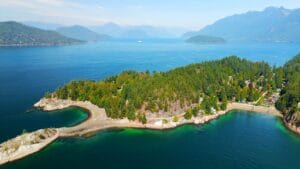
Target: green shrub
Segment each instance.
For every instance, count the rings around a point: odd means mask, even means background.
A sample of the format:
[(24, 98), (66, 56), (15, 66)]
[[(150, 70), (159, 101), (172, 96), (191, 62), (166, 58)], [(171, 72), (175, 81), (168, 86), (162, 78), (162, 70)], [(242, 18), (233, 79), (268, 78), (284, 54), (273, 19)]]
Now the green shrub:
[(178, 116), (174, 116), (173, 118), (173, 122), (178, 122), (179, 120)]
[(192, 111), (188, 111), (184, 114), (184, 118), (187, 120), (191, 119), (193, 114), (192, 115)]

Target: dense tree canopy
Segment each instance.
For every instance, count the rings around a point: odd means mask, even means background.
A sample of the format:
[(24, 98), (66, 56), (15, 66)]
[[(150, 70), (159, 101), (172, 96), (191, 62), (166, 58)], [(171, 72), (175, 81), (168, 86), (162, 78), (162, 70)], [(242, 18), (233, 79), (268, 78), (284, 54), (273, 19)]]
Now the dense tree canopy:
[(298, 123), (300, 122), (299, 110), (300, 96), (300, 55), (298, 55), (284, 65), (283, 68), (279, 68), (283, 73), (282, 72), (283, 78), (281, 79), (285, 79), (281, 93), (281, 95), (279, 99), (276, 104), (276, 108), (283, 112), (287, 114), (286, 118), (288, 119), (286, 120), (291, 120), (291, 118), (294, 118), (295, 122)]
[(54, 31), (44, 30), (24, 25), (23, 24), (11, 21), (7, 21), (9, 22), (0, 22), (0, 46), (35, 46), (54, 45), (58, 45), (73, 44), (82, 43), (83, 41), (78, 40), (66, 37)]
[(151, 74), (148, 72), (125, 71), (116, 76), (112, 76), (102, 81), (72, 81), (54, 92), (51, 96), (66, 99), (78, 100), (82, 101), (87, 100), (101, 107), (105, 108), (108, 116), (114, 118), (122, 118), (127, 117), (132, 120), (137, 118), (141, 120), (145, 120), (143, 115), (145, 111), (157, 112), (162, 111), (166, 112), (170, 110), (175, 103), (179, 103), (181, 107), (187, 107), (193, 104), (199, 104), (200, 98), (204, 99), (199, 107), (209, 114), (213, 108), (218, 111), (219, 107), (219, 102), (223, 104), (220, 107), (225, 110), (228, 100), (241, 101), (247, 101), (251, 102), (257, 100), (262, 92), (267, 89), (275, 87), (269, 84), (274, 85), (272, 68), (267, 64), (263, 62), (253, 62), (233, 56), (215, 61), (209, 61), (197, 64), (192, 64), (184, 67), (180, 67), (166, 72), (155, 72)]

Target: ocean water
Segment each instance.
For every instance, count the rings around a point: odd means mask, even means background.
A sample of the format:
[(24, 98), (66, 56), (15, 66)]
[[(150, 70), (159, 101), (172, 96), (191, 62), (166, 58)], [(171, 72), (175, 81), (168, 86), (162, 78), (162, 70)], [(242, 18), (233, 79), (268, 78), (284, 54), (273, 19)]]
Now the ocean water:
[(272, 116), (246, 112), (242, 111), (236, 111), (221, 117), (205, 125), (187, 125), (171, 130), (159, 131), (136, 129), (129, 129), (109, 130), (100, 132), (93, 137), (85, 138), (73, 138), (60, 140), (56, 141), (43, 150), (24, 159), (0, 167), (2, 169), (17, 169), (40, 168), (46, 169), (59, 168), (69, 169), (80, 168), (91, 169), (95, 168), (116, 169), (122, 168), (129, 169), (151, 169), (155, 168), (164, 169), (269, 169), (299, 169), (300, 140), (298, 136), (292, 134), (283, 127), (280, 120)]
[[(93, 43), (83, 45), (48, 47), (0, 48), (0, 142), (16, 136), (24, 130), (32, 131), (40, 128), (66, 126), (74, 125), (87, 117), (83, 110), (76, 108), (55, 112), (44, 112), (32, 109), (32, 105), (42, 97), (46, 91), (51, 91), (73, 79), (90, 79), (99, 80), (127, 69), (142, 71), (147, 70), (165, 71), (176, 67), (207, 60), (219, 59), (226, 56), (235, 55), (255, 61), (264, 61), (274, 65), (282, 65), (288, 60), (300, 52), (300, 44), (269, 43), (251, 44), (201, 45), (187, 44), (179, 40), (149, 40), (142, 43), (128, 40), (120, 40), (116, 41)], [(89, 139), (73, 139), (59, 140), (41, 152), (7, 166), (9, 168), (21, 168), (25, 166), (32, 168), (38, 168), (35, 164), (40, 161), (46, 164), (52, 163), (54, 159), (63, 162), (64, 168), (82, 168), (75, 164), (86, 160), (92, 165), (87, 165), (88, 169), (96, 165), (106, 168), (177, 168), (210, 168), (209, 165), (203, 166), (197, 163), (209, 162), (213, 166), (220, 168), (223, 160), (230, 162), (222, 168), (248, 168), (244, 164), (260, 168), (266, 155), (262, 152), (267, 152), (274, 158), (269, 158), (266, 167), (276, 168), (277, 165), (291, 163), (289, 169), (297, 167), (295, 153), (299, 154), (300, 146), (298, 140), (291, 133), (280, 128), (276, 118), (268, 118), (257, 114), (248, 120), (252, 128), (258, 125), (262, 128), (252, 130), (259, 133), (246, 130), (236, 130), (244, 126), (230, 121), (223, 127), (218, 127), (212, 123), (211, 127), (217, 130), (208, 129), (205, 133), (216, 136), (208, 138), (201, 134), (202, 126), (184, 126), (173, 131), (161, 132), (130, 130), (100, 132), (96, 136)], [(220, 146), (229, 146), (223, 143), (222, 137), (227, 138), (235, 137), (241, 134), (248, 135), (238, 145), (246, 147), (239, 152), (226, 150)], [(262, 140), (263, 145), (271, 142), (274, 147), (265, 146), (267, 149), (256, 150), (254, 146), (258, 146), (256, 141), (262, 139), (261, 134), (271, 130), (268, 140)], [(206, 149), (201, 154), (198, 150), (204, 148), (200, 143), (194, 145), (195, 139), (210, 145), (210, 149)], [(231, 119), (248, 119), (248, 115), (238, 113)], [(253, 159), (247, 156), (239, 156), (235, 153), (253, 153)], [(233, 126), (234, 132), (224, 132), (223, 128)], [(278, 147), (272, 143), (278, 139), (282, 147)], [(175, 136), (179, 142), (164, 144), (172, 141)], [(188, 151), (182, 154), (185, 146), (190, 147)], [(253, 118), (263, 122), (257, 124)], [(221, 145), (213, 148), (212, 143)], [(114, 147), (109, 154), (109, 146)], [(238, 137), (232, 142), (237, 144)], [(257, 158), (261, 158), (261, 163), (257, 162)], [(133, 143), (140, 145), (135, 148)], [(268, 152), (278, 150), (278, 152), (272, 153)], [(183, 157), (188, 159), (180, 161)], [(178, 152), (173, 146), (178, 147)], [(184, 167), (184, 162), (189, 163)], [(49, 168), (55, 168), (51, 164)]]

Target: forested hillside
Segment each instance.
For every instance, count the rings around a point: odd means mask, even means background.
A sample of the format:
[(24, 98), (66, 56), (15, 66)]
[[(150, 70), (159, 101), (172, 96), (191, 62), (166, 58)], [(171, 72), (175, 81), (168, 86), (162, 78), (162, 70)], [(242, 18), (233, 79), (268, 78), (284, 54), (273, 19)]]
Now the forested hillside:
[(56, 32), (52, 31), (41, 30), (41, 29), (30, 27), (16, 22), (10, 21), (12, 22), (0, 22), (0, 46), (36, 46), (61, 45), (78, 43), (82, 42), (82, 41), (66, 37)]
[(298, 126), (300, 126), (300, 111), (299, 113), (300, 105), (300, 55), (298, 55), (284, 65), (282, 69), (283, 73), (283, 78), (281, 79), (285, 79), (283, 89), (281, 92), (281, 96), (277, 103), (276, 104), (276, 108), (286, 114), (286, 120)]

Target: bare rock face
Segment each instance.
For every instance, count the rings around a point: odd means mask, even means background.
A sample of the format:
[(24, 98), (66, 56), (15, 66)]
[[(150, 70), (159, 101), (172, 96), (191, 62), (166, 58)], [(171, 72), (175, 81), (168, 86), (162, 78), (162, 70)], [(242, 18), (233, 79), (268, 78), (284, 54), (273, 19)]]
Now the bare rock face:
[(300, 128), (300, 112), (292, 112), (288, 113), (284, 116), (284, 120), (290, 125), (297, 128)]
[(59, 135), (57, 129), (52, 128), (48, 128), (46, 129), (42, 129), (29, 133), (24, 133), (16, 137), (1, 144), (0, 145), (0, 165), (9, 162), (22, 158), (38, 151), (46, 146), (55, 140), (58, 136)]
[(42, 98), (41, 100), (34, 104), (34, 107), (40, 108), (44, 110), (45, 111), (51, 111), (64, 109), (70, 107), (80, 107), (85, 109), (89, 111), (92, 117), (93, 116), (101, 116), (102, 119), (107, 119), (107, 116), (105, 111), (103, 108), (99, 108), (98, 106), (93, 104), (89, 101), (80, 101), (66, 100), (54, 98)]
[(75, 101), (67, 100), (62, 100), (54, 98), (49, 99), (47, 98), (42, 98), (41, 100), (34, 104), (34, 108), (35, 107), (41, 108), (46, 111), (58, 110), (66, 108), (73, 105), (74, 104), (73, 102)]

